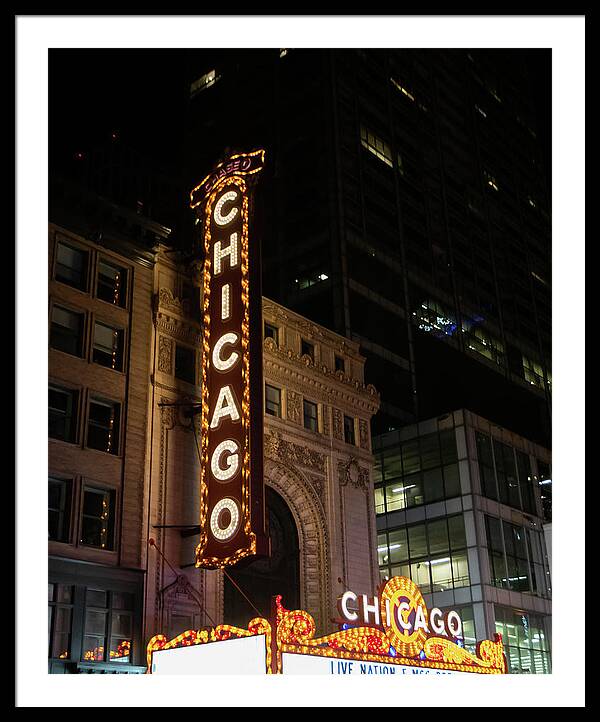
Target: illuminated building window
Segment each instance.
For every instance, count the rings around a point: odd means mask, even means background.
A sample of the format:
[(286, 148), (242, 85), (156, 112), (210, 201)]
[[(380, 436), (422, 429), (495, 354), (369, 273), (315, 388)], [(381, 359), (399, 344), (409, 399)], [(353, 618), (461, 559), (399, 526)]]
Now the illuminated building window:
[(50, 344), (51, 348), (68, 353), (72, 355), (81, 357), (82, 353), (84, 320), (84, 314), (76, 312), (60, 306), (54, 305), (52, 309), (52, 313), (50, 329)]
[(496, 191), (500, 190), (499, 189), (495, 177), (488, 172), (484, 170), (484, 177), (487, 185)]
[(113, 454), (119, 454), (120, 403), (92, 397), (90, 400), (89, 409), (87, 433), (87, 447)]
[(87, 290), (87, 281), (88, 253), (75, 247), (59, 242), (56, 247), (55, 278), (56, 280), (83, 291)]
[(528, 200), (528, 204), (533, 208), (537, 208), (537, 205), (535, 201), (530, 197), (528, 197), (527, 200)]
[(326, 273), (318, 271), (310, 275), (305, 275), (295, 279), (298, 289), (301, 290), (315, 285), (319, 283), (328, 279), (329, 277)]
[(345, 359), (337, 355), (335, 355), (335, 371), (338, 371), (345, 372)]
[(218, 80), (220, 76), (217, 75), (215, 68), (199, 78), (190, 85), (190, 99), (196, 95), (200, 92), (212, 86)]
[(301, 356), (306, 355), (310, 357), (314, 363), (315, 357), (315, 348), (313, 344), (303, 339), (301, 341)]
[(275, 345), (279, 346), (279, 329), (275, 326), (264, 321), (264, 338), (272, 338), (275, 343)]
[(487, 118), (487, 114), (482, 108), (477, 105), (475, 105), (475, 108), (482, 117)]
[(303, 417), (304, 427), (312, 431), (318, 431), (317, 404), (305, 399), (303, 401)]
[(544, 374), (542, 366), (523, 355), (522, 357), (523, 361), (523, 368), (525, 380), (529, 382), (530, 384), (542, 389), (544, 388)]
[(48, 477), (48, 539), (54, 541), (65, 542), (69, 542), (70, 532), (71, 488), (72, 484), (72, 480), (53, 477)]
[(86, 593), (84, 634), (81, 660), (87, 662), (99, 662), (130, 663), (132, 656), (133, 620), (133, 599), (132, 594), (87, 588)]
[(413, 94), (396, 80), (394, 78), (390, 78), (392, 83), (403, 95), (409, 99), (414, 102), (415, 98)]
[(552, 521), (552, 482), (550, 468), (548, 464), (537, 459), (538, 473), (537, 481), (539, 486), (544, 522), (548, 523)]
[(101, 259), (98, 264), (96, 294), (98, 298), (102, 300), (120, 307), (126, 307), (127, 277), (127, 271)]
[(92, 358), (93, 362), (118, 371), (123, 371), (123, 341), (124, 335), (122, 330), (96, 322), (94, 325), (94, 334), (92, 354)]
[(453, 314), (446, 310), (442, 304), (433, 299), (428, 299), (420, 304), (412, 313), (413, 322), (417, 324), (418, 328), (439, 338), (446, 336), (453, 336), (457, 329), (457, 324)]
[(196, 374), (195, 365), (195, 351), (189, 347), (178, 344), (176, 344), (175, 359), (175, 376), (176, 378), (191, 384), (195, 384), (196, 382), (195, 378)]
[(519, 592), (531, 593), (539, 596), (548, 597), (549, 593), (546, 570), (543, 554), (543, 543), (540, 532), (486, 515), (485, 520), (490, 569), (490, 583), (494, 586)]
[(115, 492), (86, 485), (83, 488), (83, 494), (80, 539), (81, 545), (96, 547), (101, 549), (112, 550), (113, 546)]
[(281, 411), (281, 389), (265, 384), (265, 412), (266, 414), (275, 416), (280, 418), (282, 414)]
[(73, 604), (73, 586), (55, 583), (48, 583), (48, 657), (52, 659), (69, 659), (71, 655), (71, 647)]
[(280, 49), (279, 52), (279, 57), (281, 58), (285, 57), (288, 53), (288, 49)]
[(376, 136), (364, 126), (361, 126), (361, 145), (389, 166), (393, 167), (392, 153), (390, 147), (387, 143)]
[(377, 543), (380, 574), (383, 579), (399, 575), (410, 577), (420, 588), (423, 593), (439, 592), (469, 586), (470, 580), (467, 557), (465, 528), (462, 515), (456, 515), (388, 531), (378, 535)]
[(346, 443), (350, 444), (355, 445), (355, 422), (354, 418), (344, 415), (344, 439)]
[(50, 438), (57, 439), (71, 443), (77, 443), (78, 392), (74, 390), (53, 385), (49, 385), (48, 394), (48, 434)]
[(495, 631), (501, 634), (508, 666), (509, 674), (548, 674), (552, 672), (551, 665), (550, 641), (545, 628), (544, 617), (539, 615), (494, 605), (495, 623)]
[(464, 336), (465, 347), (470, 350), (496, 363), (501, 366), (505, 366), (505, 358), (504, 345), (497, 339), (488, 332), (468, 321), (463, 323), (462, 329)]
[(447, 430), (404, 442), (401, 446), (383, 451), (380, 457), (379, 478), (376, 470), (374, 477), (376, 514), (381, 514), (455, 497), (461, 494), (456, 440), (454, 430)]

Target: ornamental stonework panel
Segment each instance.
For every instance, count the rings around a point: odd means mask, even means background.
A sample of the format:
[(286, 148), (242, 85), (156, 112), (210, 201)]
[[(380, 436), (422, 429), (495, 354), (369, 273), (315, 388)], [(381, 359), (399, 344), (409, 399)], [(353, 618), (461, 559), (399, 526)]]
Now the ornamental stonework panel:
[(325, 455), (321, 453), (302, 445), (291, 442), (283, 438), (279, 432), (268, 432), (265, 434), (264, 449), (265, 456), (274, 460), (289, 464), (293, 467), (298, 466), (306, 467), (323, 474), (326, 474), (326, 459)]
[(367, 421), (363, 419), (359, 419), (359, 440), (360, 448), (367, 450), (369, 450), (369, 437), (368, 426)]
[(340, 409), (334, 408), (332, 409), (333, 415), (333, 437), (340, 440), (344, 440), (343, 428), (342, 413)]
[(168, 374), (172, 374), (172, 340), (162, 335), (159, 338), (158, 361), (158, 370)]
[(300, 424), (302, 419), (302, 413), (301, 406), (302, 400), (300, 394), (293, 391), (288, 391), (287, 396), (287, 418), (294, 423)]

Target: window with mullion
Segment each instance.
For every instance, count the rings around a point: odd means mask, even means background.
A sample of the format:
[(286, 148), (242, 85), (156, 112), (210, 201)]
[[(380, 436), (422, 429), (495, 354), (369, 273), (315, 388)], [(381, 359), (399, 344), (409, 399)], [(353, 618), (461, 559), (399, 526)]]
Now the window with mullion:
[(112, 550), (113, 546), (115, 510), (115, 492), (86, 485), (83, 490), (80, 543), (86, 546), (90, 546), (108, 550)]
[(265, 384), (265, 413), (272, 416), (281, 417), (281, 390), (268, 384)]
[(126, 307), (127, 279), (127, 272), (126, 270), (104, 260), (99, 260), (98, 266), (96, 294), (98, 298), (102, 300), (120, 307)]
[(56, 249), (56, 258), (54, 279), (80, 290), (87, 291), (87, 277), (88, 253), (82, 250), (58, 241)]
[(49, 637), (48, 648), (48, 657), (55, 659), (68, 659), (71, 655), (72, 622), (73, 614), (73, 586), (55, 583), (48, 583), (48, 633)]
[(50, 344), (51, 348), (76, 356), (81, 357), (83, 348), (83, 338), (84, 314), (56, 305), (54, 305), (52, 309), (50, 332)]
[(77, 443), (78, 391), (61, 387), (54, 385), (49, 385), (48, 396), (48, 433), (49, 437), (72, 443)]
[(303, 402), (303, 409), (304, 427), (315, 432), (319, 430), (318, 429), (317, 404), (308, 400), (304, 399)]
[(49, 477), (48, 482), (48, 539), (53, 541), (68, 542), (70, 537), (71, 492), (72, 484), (71, 480)]
[(82, 655), (82, 660), (89, 661), (127, 663), (131, 661), (133, 632), (133, 599), (131, 594), (119, 592), (93, 589), (89, 588), (86, 595), (86, 602), (84, 636)]
[(92, 361), (100, 365), (119, 371), (123, 371), (123, 344), (124, 334), (122, 330), (99, 322), (94, 323), (94, 335), (92, 355)]
[(117, 455), (119, 450), (120, 407), (119, 403), (93, 397), (90, 399), (88, 420), (87, 439), (87, 447)]

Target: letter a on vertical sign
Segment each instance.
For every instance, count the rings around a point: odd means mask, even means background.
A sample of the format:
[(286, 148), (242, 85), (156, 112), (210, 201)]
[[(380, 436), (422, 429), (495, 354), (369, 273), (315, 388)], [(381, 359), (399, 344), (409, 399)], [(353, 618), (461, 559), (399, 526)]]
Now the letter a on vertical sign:
[(264, 150), (235, 155), (216, 167), (191, 193), (191, 204), (202, 223), (205, 256), (203, 274), (202, 303), (203, 319), (200, 502), (200, 542), (196, 549), (196, 567), (222, 568), (236, 563), (248, 556), (266, 553), (263, 465), (262, 333), (262, 308), (260, 244), (251, 227), (252, 191), (264, 161)]

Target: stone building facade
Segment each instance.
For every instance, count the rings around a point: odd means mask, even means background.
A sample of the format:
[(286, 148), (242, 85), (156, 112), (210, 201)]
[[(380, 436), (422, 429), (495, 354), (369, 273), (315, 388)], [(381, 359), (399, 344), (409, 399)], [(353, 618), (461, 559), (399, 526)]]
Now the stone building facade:
[[(370, 593), (378, 582), (373, 498), (370, 420), (380, 404), (376, 389), (364, 386), (363, 361), (357, 345), (270, 301), (263, 299), (265, 332), (263, 361), (265, 389), (277, 402), (266, 405), (264, 436), (264, 483), (279, 495), (292, 514), (299, 543), (299, 605), (312, 613), (320, 629), (330, 629), (338, 595), (349, 586)], [(224, 598), (225, 575), (220, 571), (196, 570), (193, 565), (197, 536), (187, 536), (183, 527), (197, 525), (199, 502), (199, 417), (188, 412), (200, 403), (200, 323), (192, 307), (199, 308), (199, 299), (181, 297), (187, 276), (164, 251), (158, 253), (155, 268), (155, 293), (153, 353), (148, 419), (149, 531), (165, 558), (180, 565), (176, 575), (156, 549), (149, 549), (145, 631), (146, 638), (159, 631), (173, 636), (188, 627), (228, 621)], [(187, 365), (177, 362), (187, 357)]]
[[(181, 264), (166, 244), (170, 230), (127, 211), (113, 226), (106, 220), (116, 207), (99, 211), (101, 232), (94, 231), (93, 217), (72, 218), (74, 205), (66, 197), (64, 214), (53, 206), (49, 228), (49, 578), (49, 671), (53, 673), (144, 672), (146, 643), (155, 633), (176, 634), (184, 629), (228, 621), (227, 580), (222, 572), (198, 570), (194, 565), (199, 509), (199, 418), (201, 358), (198, 274)], [(313, 614), (320, 630), (328, 631), (336, 614), (336, 598), (345, 588), (372, 593), (378, 581), (370, 422), (380, 403), (377, 391), (364, 383), (364, 360), (355, 344), (264, 298), (264, 380), (270, 396), (264, 431), (264, 470), (266, 487), (289, 514), (292, 535), (297, 539), (297, 578), (293, 579), (294, 601)], [(255, 600), (251, 584), (245, 590)]]

